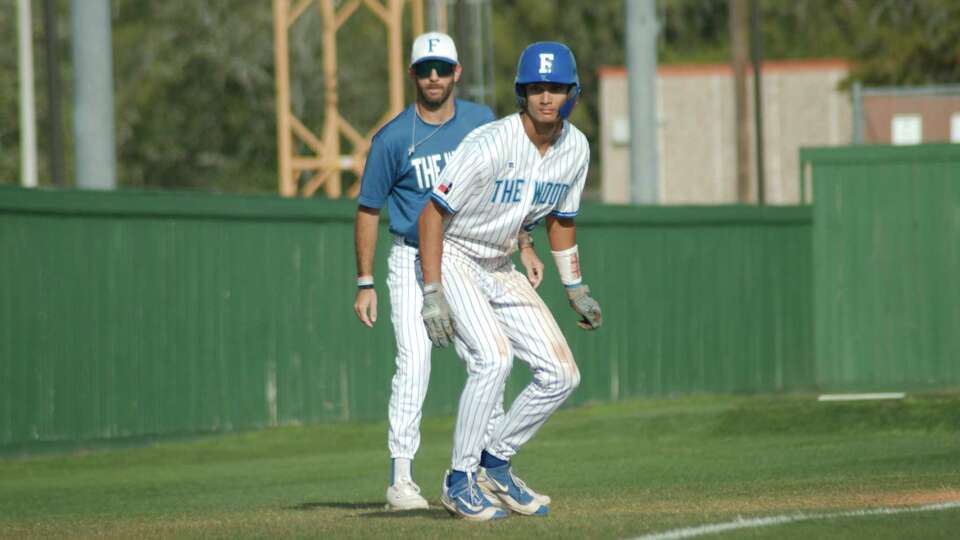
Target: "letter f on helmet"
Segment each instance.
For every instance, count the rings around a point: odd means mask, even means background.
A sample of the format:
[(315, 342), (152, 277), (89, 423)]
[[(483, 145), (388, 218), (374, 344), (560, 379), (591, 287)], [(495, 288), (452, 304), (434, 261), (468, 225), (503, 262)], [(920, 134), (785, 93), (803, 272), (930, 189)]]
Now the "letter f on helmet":
[(528, 46), (521, 54), (518, 62), (515, 83), (515, 92), (518, 103), (521, 108), (525, 106), (526, 96), (524, 85), (536, 82), (547, 82), (571, 85), (574, 87), (567, 100), (559, 111), (561, 118), (567, 118), (571, 112), (581, 91), (574, 55), (568, 47), (558, 42), (537, 42)]
[(552, 72), (552, 65), (554, 57), (554, 53), (539, 53), (540, 62), (540, 66), (539, 73), (544, 74)]

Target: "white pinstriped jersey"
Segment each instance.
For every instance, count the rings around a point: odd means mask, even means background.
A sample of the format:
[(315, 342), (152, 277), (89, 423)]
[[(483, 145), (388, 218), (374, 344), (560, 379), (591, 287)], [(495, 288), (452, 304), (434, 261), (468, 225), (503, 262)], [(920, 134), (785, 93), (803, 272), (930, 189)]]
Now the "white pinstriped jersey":
[(482, 259), (509, 256), (516, 248), (516, 240), (521, 227), (529, 228), (548, 215), (573, 218), (577, 213), (588, 170), (590, 153), (587, 139), (580, 130), (566, 120), (560, 136), (542, 157), (526, 133), (520, 114), (517, 113), (475, 129), (465, 138), (449, 161), (430, 196), (451, 214), (445, 226), (445, 240), (469, 256)]

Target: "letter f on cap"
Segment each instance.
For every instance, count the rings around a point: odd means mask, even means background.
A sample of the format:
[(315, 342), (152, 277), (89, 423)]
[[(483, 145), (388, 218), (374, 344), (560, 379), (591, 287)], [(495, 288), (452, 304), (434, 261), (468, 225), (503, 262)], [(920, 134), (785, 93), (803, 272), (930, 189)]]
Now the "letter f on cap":
[(438, 32), (429, 32), (420, 35), (415, 39), (411, 50), (410, 67), (425, 60), (441, 60), (454, 64), (458, 64), (458, 59), (456, 47), (452, 39), (449, 35)]

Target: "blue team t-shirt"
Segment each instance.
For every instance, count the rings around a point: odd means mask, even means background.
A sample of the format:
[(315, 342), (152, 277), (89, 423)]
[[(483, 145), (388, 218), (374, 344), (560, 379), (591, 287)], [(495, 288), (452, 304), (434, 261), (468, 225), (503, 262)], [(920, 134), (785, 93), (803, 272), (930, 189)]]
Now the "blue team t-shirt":
[[(493, 112), (487, 106), (455, 98), (455, 115), (437, 130), (437, 125), (425, 123), (415, 112), (415, 106), (411, 105), (389, 122), (374, 136), (363, 174), (358, 202), (364, 207), (380, 209), (387, 203), (390, 220), (390, 232), (404, 236), (407, 243), (417, 246), (419, 237), (417, 222), (420, 214), (429, 198), (433, 185), (438, 182), (441, 171), (460, 142), (474, 129), (495, 119)], [(413, 125), (416, 121), (415, 139), (412, 139)], [(412, 155), (409, 148), (415, 143)]]

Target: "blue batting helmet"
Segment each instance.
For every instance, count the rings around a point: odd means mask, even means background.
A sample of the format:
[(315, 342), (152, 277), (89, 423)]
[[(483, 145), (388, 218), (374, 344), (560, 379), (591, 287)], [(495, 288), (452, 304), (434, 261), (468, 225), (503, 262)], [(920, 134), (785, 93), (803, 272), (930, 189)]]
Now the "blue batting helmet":
[(567, 101), (559, 111), (561, 118), (567, 118), (571, 112), (581, 91), (574, 55), (568, 47), (558, 42), (539, 42), (529, 45), (521, 54), (518, 62), (515, 83), (515, 93), (519, 104), (522, 109), (526, 104), (526, 95), (523, 85), (538, 82), (546, 82), (573, 85), (573, 89), (570, 93)]

